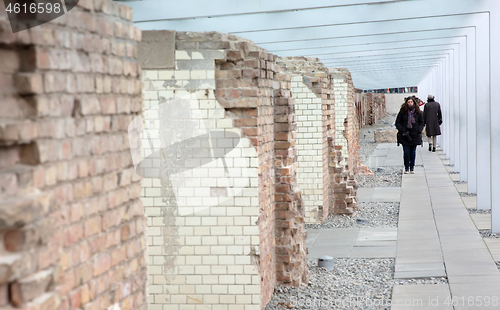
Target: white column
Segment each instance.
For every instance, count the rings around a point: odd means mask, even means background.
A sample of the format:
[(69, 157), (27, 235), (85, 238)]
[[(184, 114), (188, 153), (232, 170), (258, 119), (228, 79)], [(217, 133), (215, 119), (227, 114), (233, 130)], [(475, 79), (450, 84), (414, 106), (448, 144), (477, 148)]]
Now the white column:
[[(500, 121), (497, 119), (500, 114), (500, 91), (498, 87), (500, 84), (500, 59), (492, 56), (490, 65), (491, 79), (490, 96), (491, 138), (491, 157), (491, 184), (492, 192), (491, 197), (492, 219), (492, 232), (496, 233), (500, 233)], [(490, 18), (490, 29), (495, 29), (496, 33), (491, 34), (490, 40), (491, 56), (500, 51), (500, 35), (497, 33), (500, 29), (500, 2), (493, 0), (489, 4)]]
[(459, 101), (459, 142), (460, 164), (459, 162), (460, 180), (463, 181), (467, 181), (468, 177), (467, 154), (467, 131), (468, 127), (467, 122), (467, 54), (466, 39), (464, 38), (460, 40), (459, 55)]
[(454, 134), (453, 148), (454, 158), (454, 170), (461, 173), (460, 164), (461, 160), (460, 147), (460, 135), (461, 131), (460, 114), (460, 102), (465, 99), (460, 96), (460, 46), (459, 44), (454, 48), (453, 59), (453, 94), (452, 92), (453, 97), (454, 115), (453, 114)]
[(477, 121), (476, 131), (477, 143), (477, 209), (491, 209), (491, 177), (490, 132), (491, 128), (490, 123), (490, 69), (489, 67), (490, 55), (489, 51), (490, 47), (489, 19), (483, 17), (479, 19), (476, 28), (476, 73), (477, 107), (476, 105)]
[(466, 109), (467, 119), (467, 157), (468, 161), (467, 165), (468, 171), (467, 175), (468, 193), (477, 193), (477, 157), (476, 150), (477, 146), (476, 135), (476, 62), (476, 39), (475, 30), (470, 30), (466, 37), (467, 45), (467, 105)]
[(455, 120), (456, 113), (455, 106), (455, 82), (454, 84), (456, 70), (455, 72), (454, 63), (455, 55), (454, 50), (450, 51), (450, 56), (448, 60), (448, 65), (447, 76), (449, 88), (448, 89), (448, 96), (449, 118), (449, 136), (449, 156), (451, 165), (455, 165), (456, 161), (455, 144), (455, 137), (457, 134)]

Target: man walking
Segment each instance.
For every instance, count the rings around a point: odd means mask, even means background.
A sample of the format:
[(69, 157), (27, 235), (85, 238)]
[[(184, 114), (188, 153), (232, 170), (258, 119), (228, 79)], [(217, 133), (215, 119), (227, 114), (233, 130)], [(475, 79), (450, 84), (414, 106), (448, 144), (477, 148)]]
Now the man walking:
[(436, 136), (441, 135), (440, 126), (442, 123), (442, 115), (440, 105), (435, 99), (434, 95), (429, 94), (427, 98), (427, 102), (424, 107), (423, 118), (424, 118), (424, 122), (426, 126), (426, 134), (428, 138), (429, 146), (428, 150), (434, 152), (436, 151)]

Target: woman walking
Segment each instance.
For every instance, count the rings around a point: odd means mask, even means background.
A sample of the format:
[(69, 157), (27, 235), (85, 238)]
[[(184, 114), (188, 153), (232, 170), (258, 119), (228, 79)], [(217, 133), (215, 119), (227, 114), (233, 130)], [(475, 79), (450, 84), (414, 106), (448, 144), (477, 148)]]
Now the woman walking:
[(403, 145), (404, 157), (405, 175), (409, 172), (413, 174), (414, 170), (416, 154), (416, 149), (417, 145), (422, 145), (422, 132), (424, 125), (424, 121), (422, 113), (417, 103), (409, 96), (402, 105), (396, 119), (395, 125), (398, 131), (397, 136), (397, 143)]
[(436, 151), (436, 136), (441, 134), (440, 130), (440, 126), (442, 123), (442, 115), (439, 103), (435, 101), (434, 95), (430, 94), (429, 93), (427, 103), (424, 108), (423, 114), (424, 120), (426, 127), (426, 134), (428, 138), (429, 145), (428, 150), (434, 152)]

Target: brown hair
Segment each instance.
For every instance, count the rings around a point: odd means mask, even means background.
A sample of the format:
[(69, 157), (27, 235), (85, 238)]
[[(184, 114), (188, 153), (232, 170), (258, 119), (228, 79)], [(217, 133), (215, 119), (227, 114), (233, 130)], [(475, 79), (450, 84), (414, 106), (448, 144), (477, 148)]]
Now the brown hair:
[(408, 111), (408, 106), (407, 102), (411, 99), (413, 102), (415, 107), (415, 111), (420, 114), (422, 113), (419, 106), (419, 100), (417, 97), (413, 96), (409, 97), (407, 97), (406, 96), (405, 101), (401, 106), (401, 110), (403, 113), (407, 113)]

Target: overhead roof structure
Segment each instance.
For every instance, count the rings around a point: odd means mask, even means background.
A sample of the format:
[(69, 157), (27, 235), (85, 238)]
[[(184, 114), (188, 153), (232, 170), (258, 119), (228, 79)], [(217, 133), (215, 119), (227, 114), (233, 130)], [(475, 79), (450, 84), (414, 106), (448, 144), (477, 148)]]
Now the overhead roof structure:
[(468, 182), (469, 192), (477, 193), (478, 208), (490, 209), (493, 205), (493, 228), (500, 231), (500, 124), (497, 118), (500, 112), (500, 94), (496, 90), (500, 85), (500, 58), (496, 57), (500, 50), (500, 0), (313, 0), (309, 1), (289, 0), (213, 0), (209, 1), (195, 0), (172, 1), (158, 0), (126, 1), (134, 10), (134, 24), (143, 30), (166, 29), (180, 31), (216, 31), (234, 34), (253, 41), (258, 45), (279, 56), (313, 56), (318, 58), (328, 67), (336, 68), (343, 67), (350, 69), (355, 87), (362, 89), (376, 89), (418, 86), (421, 98), (432, 92), (444, 107), (445, 115), (441, 145), (463, 180)]

